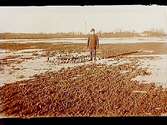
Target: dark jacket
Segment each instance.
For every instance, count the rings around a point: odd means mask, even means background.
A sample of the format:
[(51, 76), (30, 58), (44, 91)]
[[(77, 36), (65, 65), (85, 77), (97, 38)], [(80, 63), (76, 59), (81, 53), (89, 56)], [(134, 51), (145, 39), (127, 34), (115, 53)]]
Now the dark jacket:
[(88, 38), (88, 44), (87, 45), (89, 49), (96, 49), (97, 45), (99, 45), (99, 39), (97, 35), (93, 34), (94, 35), (90, 35)]

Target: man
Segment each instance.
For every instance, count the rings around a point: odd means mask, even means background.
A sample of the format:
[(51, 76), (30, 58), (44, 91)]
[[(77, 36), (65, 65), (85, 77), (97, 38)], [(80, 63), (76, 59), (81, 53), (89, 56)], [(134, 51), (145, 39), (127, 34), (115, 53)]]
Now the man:
[(87, 48), (89, 48), (90, 52), (91, 59), (90, 59), (92, 62), (94, 56), (94, 60), (96, 60), (96, 48), (99, 48), (99, 39), (97, 35), (95, 34), (95, 30), (93, 27), (90, 32), (91, 33), (88, 38), (88, 41)]

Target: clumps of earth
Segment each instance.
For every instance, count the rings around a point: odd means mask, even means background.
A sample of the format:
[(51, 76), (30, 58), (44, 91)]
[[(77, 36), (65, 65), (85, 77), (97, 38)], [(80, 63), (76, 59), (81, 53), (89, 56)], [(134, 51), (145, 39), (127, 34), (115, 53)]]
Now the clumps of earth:
[[(75, 54), (77, 55), (71, 54), (60, 54), (54, 57), (56, 58), (52, 59), (51, 59), (48, 57), (47, 61), (58, 64), (73, 63), (82, 63), (90, 61), (90, 55), (83, 55)], [(98, 55), (97, 60), (101, 59)]]
[[(148, 70), (137, 68), (134, 62), (115, 66), (100, 64), (91, 64), (82, 66), (78, 66), (73, 68), (62, 69), (58, 72), (52, 72), (41, 74), (32, 79), (28, 80), (18, 81), (14, 83), (10, 84), (6, 84), (0, 88), (1, 109), (0, 112), (8, 116), (25, 117), (44, 117), (51, 116), (49, 117), (57, 116), (55, 117), (63, 116), (67, 117), (68, 116), (149, 116), (160, 115), (163, 113), (167, 112), (166, 101), (167, 103), (167, 91), (161, 87), (156, 87), (154, 83), (148, 84), (140, 84), (136, 81), (130, 80), (140, 74), (146, 75)], [(120, 72), (124, 70), (129, 70), (125, 74)]]

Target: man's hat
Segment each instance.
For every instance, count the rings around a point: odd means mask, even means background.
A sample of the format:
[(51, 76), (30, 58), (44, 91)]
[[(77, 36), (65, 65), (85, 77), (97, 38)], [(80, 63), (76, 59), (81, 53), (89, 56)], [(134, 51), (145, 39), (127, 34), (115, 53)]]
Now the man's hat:
[(93, 27), (90, 32), (94, 31), (95, 33), (95, 29)]

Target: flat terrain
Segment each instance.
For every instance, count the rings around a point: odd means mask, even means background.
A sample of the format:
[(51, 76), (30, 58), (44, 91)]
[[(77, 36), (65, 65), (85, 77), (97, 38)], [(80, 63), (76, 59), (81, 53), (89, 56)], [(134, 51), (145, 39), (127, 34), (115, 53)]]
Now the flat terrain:
[[(150, 63), (155, 57), (150, 55), (167, 55), (167, 43), (147, 43), (125, 44), (109, 44), (101, 45), (98, 51), (98, 60), (95, 62), (88, 61), (88, 55), (84, 56), (82, 54), (88, 52), (85, 44), (62, 44), (40, 43), (28, 43), (24, 44), (10, 43), (6, 43), (0, 44), (0, 49), (4, 49), (13, 52), (17, 52), (21, 50), (36, 49), (41, 49), (42, 52), (31, 53), (32, 55), (28, 58), (17, 57), (16, 54), (12, 56), (7, 56), (1, 59), (0, 60), (1, 68), (2, 70), (17, 62), (18, 65), (31, 60), (40, 59), (38, 62), (42, 61), (43, 57), (45, 62), (50, 61), (55, 57), (59, 57), (54, 60), (54, 67), (64, 66), (57, 70), (46, 70), (45, 72), (39, 73), (28, 79), (7, 83), (0, 87), (0, 91), (1, 107), (0, 112), (6, 117), (44, 117), (57, 116), (55, 117), (64, 116), (108, 116), (158, 116), (167, 114), (167, 89), (161, 85), (157, 85), (156, 82), (142, 83), (133, 79), (138, 76), (148, 76), (152, 74), (148, 68), (142, 67), (140, 59), (149, 59)], [(74, 58), (69, 54), (74, 55), (73, 53), (81, 54), (82, 55)], [(68, 68), (67, 64), (77, 64)], [(129, 57), (129, 55), (136, 56), (137, 57)], [(142, 57), (141, 55), (146, 55), (146, 57)]]

